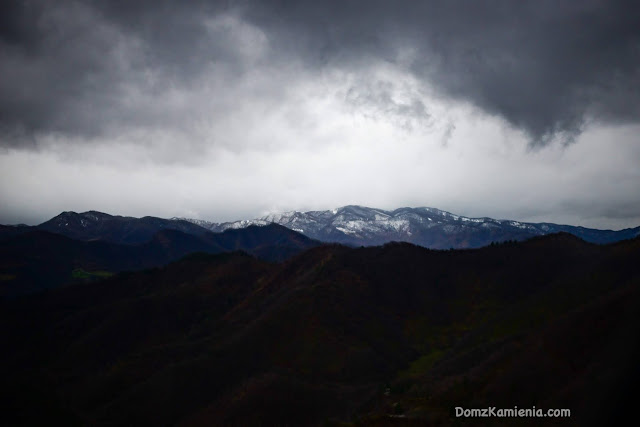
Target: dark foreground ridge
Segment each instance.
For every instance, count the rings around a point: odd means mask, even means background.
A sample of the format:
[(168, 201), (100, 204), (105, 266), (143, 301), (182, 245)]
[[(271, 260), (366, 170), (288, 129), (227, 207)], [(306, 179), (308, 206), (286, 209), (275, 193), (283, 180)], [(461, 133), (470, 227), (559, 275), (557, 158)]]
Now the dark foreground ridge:
[(239, 230), (228, 230), (222, 233), (215, 233), (202, 229), (198, 235), (169, 228), (160, 228), (146, 241), (133, 244), (116, 243), (107, 239), (76, 240), (61, 234), (31, 228), (17, 232), (0, 240), (0, 298), (31, 293), (72, 283), (86, 282), (112, 275), (119, 272), (145, 269), (162, 266), (194, 252), (217, 253), (236, 251), (244, 251), (267, 261), (281, 261), (320, 243), (279, 225), (273, 224), (263, 227), (252, 226)]
[[(405, 243), (357, 249), (336, 245), (314, 247), (278, 265), (241, 252), (192, 255), (165, 267), (116, 276), (1, 303), (1, 326), (2, 424), (133, 425), (324, 425), (500, 425), (500, 419), (455, 419), (454, 408), (512, 407), (571, 408), (571, 419), (559, 420), (561, 425), (606, 425), (634, 407), (630, 400), (637, 383), (640, 316), (640, 238), (603, 246), (590, 244), (568, 234), (556, 234), (518, 243), (506, 243), (475, 250), (435, 251)], [(539, 425), (550, 420), (506, 418), (501, 425)]]

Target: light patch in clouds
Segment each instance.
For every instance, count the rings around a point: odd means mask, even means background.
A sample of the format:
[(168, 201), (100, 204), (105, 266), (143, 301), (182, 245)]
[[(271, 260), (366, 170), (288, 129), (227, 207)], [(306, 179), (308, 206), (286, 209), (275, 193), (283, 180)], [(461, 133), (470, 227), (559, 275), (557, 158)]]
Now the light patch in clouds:
[[(432, 124), (432, 118), (423, 100), (427, 95), (427, 87), (412, 75), (403, 71), (400, 67), (384, 62), (367, 67), (367, 69), (349, 73), (343, 77), (348, 87), (344, 95), (344, 100), (354, 113), (362, 115), (375, 121), (383, 120), (391, 122), (398, 127), (410, 132), (416, 128), (426, 128)], [(334, 77), (337, 82), (341, 79)]]

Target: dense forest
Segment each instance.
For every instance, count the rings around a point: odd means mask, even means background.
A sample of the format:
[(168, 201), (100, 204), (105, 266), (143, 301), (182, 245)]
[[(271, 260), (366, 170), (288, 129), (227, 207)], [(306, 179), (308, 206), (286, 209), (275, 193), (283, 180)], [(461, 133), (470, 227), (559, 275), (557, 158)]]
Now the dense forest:
[[(474, 425), (494, 424), (501, 420), (456, 418), (454, 408), (513, 407), (570, 408), (571, 419), (555, 420), (564, 424), (599, 425), (632, 408), (627, 390), (636, 386), (640, 316), (640, 238), (607, 245), (593, 245), (565, 233), (518, 242), (509, 242), (471, 250), (430, 250), (402, 242), (364, 249), (322, 244), (283, 262), (265, 261), (243, 252), (189, 255), (164, 267), (135, 272), (125, 272), (1, 302), (2, 415), (4, 424), (15, 424), (170, 425)], [(503, 419), (504, 424), (538, 425), (541, 419)]]

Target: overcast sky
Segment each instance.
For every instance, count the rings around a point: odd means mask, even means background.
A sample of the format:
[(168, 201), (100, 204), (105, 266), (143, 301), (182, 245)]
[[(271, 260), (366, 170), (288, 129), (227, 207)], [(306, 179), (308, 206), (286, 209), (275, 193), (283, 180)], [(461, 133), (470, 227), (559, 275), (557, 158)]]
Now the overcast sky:
[(640, 12), (635, 1), (316, 1), (7, 1), (0, 3), (0, 223), (39, 223), (65, 210), (97, 210), (120, 215), (200, 218), (215, 221), (251, 218), (275, 211), (328, 209), (354, 203), (388, 210), (406, 206), (431, 206), (463, 215), (555, 222), (611, 229), (640, 226)]

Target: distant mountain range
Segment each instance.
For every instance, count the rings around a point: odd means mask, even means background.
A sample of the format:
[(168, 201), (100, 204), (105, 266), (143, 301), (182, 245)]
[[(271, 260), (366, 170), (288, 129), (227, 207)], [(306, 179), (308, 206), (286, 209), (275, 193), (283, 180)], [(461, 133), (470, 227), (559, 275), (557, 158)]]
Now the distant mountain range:
[(537, 236), (565, 232), (572, 234), (588, 242), (603, 244), (634, 238), (640, 234), (640, 227), (614, 231), (548, 223), (533, 223), (487, 218), (469, 218), (433, 208), (402, 208), (392, 211), (356, 206), (347, 206), (331, 210), (302, 212), (295, 211), (268, 215), (257, 219), (218, 223), (198, 219), (182, 218), (163, 219), (149, 216), (140, 218), (116, 216), (94, 211), (81, 213), (65, 212), (37, 226), (0, 226), (0, 239), (36, 230), (47, 231), (83, 241), (101, 240), (119, 244), (138, 244), (148, 242), (158, 232), (164, 230), (174, 230), (206, 239), (213, 233), (244, 229), (251, 226), (279, 225), (317, 241), (343, 244), (351, 246), (375, 246), (393, 241), (406, 242), (433, 249), (474, 248), (509, 240), (524, 240)]
[(604, 244), (632, 238), (640, 235), (640, 227), (616, 231), (594, 229), (549, 223), (529, 223), (510, 220), (498, 220), (490, 218), (469, 218), (433, 208), (402, 208), (392, 211), (356, 206), (347, 206), (332, 210), (301, 212), (295, 211), (268, 215), (258, 219), (219, 223), (183, 218), (173, 218), (177, 221), (187, 221), (207, 229), (218, 232), (230, 229), (238, 229), (253, 225), (278, 224), (320, 241), (341, 243), (353, 246), (374, 246), (393, 241), (409, 242), (428, 248), (438, 249), (483, 247), (492, 243), (510, 240), (523, 240), (537, 236), (562, 232), (570, 233), (588, 242)]

